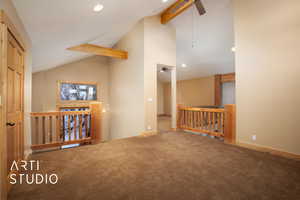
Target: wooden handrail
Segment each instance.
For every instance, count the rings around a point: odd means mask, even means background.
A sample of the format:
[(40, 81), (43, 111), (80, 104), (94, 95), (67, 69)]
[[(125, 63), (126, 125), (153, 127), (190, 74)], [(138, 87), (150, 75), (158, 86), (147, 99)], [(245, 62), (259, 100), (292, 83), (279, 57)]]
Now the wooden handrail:
[(180, 129), (207, 134), (218, 137), (224, 138), (225, 142), (232, 143), (236, 142), (235, 141), (235, 105), (225, 105), (225, 108), (205, 108), (177, 105), (178, 111), (177, 128)]
[(49, 112), (33, 112), (32, 111), (31, 116), (57, 116), (62, 115), (60, 116), (65, 115), (73, 115), (88, 114), (86, 115), (91, 114), (91, 111), (89, 110), (87, 111), (67, 111), (61, 112), (57, 111)]
[(190, 107), (179, 107), (180, 110), (194, 111), (209, 112), (216, 112), (221, 113), (225, 111), (225, 109), (211, 108), (206, 108)]
[(90, 104), (90, 109), (83, 111), (61, 111), (47, 112), (35, 112), (31, 113), (32, 123), (32, 144), (34, 144), (30, 147), (34, 150), (46, 149), (49, 148), (58, 147), (71, 144), (94, 143), (99, 143), (101, 140), (101, 115), (102, 111), (101, 104), (102, 103), (96, 102)]

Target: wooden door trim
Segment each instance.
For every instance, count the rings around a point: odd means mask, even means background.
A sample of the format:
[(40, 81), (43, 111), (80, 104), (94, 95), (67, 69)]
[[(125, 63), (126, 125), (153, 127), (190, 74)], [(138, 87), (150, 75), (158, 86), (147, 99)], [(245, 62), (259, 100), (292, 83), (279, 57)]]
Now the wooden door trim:
[(19, 44), (24, 52), (25, 50), (26, 52), (26, 46), (21, 36), (12, 22), (3, 10), (0, 10), (0, 22), (1, 24), (5, 24), (7, 27), (8, 31), (10, 31), (13, 36), (14, 36), (16, 40)]
[(6, 132), (6, 108), (7, 81), (7, 41), (8, 29), (6, 25), (1, 23), (0, 26), (1, 37), (0, 39), (1, 43), (0, 68), (0, 80), (2, 80), (0, 83), (0, 94), (1, 98), (0, 113), (0, 146), (3, 149), (0, 149), (0, 182), (0, 195), (1, 199), (6, 199), (7, 195), (8, 184), (7, 183), (7, 143)]
[(215, 80), (215, 104), (216, 106), (220, 106), (222, 103), (222, 84), (228, 82), (235, 82), (235, 73), (230, 73), (226, 74), (218, 74), (214, 76)]
[(13, 38), (17, 44), (17, 49), (20, 49), (23, 55), (22, 66), (23, 66), (22, 75), (21, 80), (22, 78), (22, 84), (21, 88), (23, 88), (22, 100), (21, 101), (23, 108), (23, 117), (22, 115), (23, 126), (22, 127), (24, 135), (24, 81), (26, 66), (25, 64), (26, 48), (25, 44), (22, 39), (21, 36), (9, 18), (2, 9), (0, 11), (0, 61), (0, 94), (1, 98), (0, 111), (0, 148), (1, 146), (0, 153), (0, 199), (7, 200), (7, 193), (9, 188), (7, 176), (8, 176), (7, 171), (7, 134), (3, 134), (7, 132), (6, 124), (7, 118), (7, 69), (8, 65), (7, 61), (8, 57), (7, 53), (8, 43), (8, 34), (12, 35)]

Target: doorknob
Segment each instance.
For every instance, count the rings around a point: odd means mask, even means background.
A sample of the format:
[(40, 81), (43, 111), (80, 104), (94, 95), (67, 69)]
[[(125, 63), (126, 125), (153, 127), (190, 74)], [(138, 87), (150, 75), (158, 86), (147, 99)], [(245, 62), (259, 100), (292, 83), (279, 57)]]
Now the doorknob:
[(15, 126), (15, 123), (6, 123), (7, 126)]

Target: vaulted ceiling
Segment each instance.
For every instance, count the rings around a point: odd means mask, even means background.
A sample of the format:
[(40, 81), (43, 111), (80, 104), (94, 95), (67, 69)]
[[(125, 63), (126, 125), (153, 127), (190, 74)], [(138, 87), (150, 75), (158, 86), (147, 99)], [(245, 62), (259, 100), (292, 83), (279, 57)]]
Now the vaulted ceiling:
[[(44, 0), (40, 1), (34, 0), (13, 0), (16, 8), (30, 36), (33, 43), (33, 70), (34, 72), (54, 67), (77, 60), (81, 59), (90, 55), (66, 50), (66, 48), (88, 42), (91, 43), (109, 47), (113, 46), (124, 34), (130, 30), (137, 21), (146, 16), (154, 15), (159, 13), (176, 0), (170, 0), (166, 3), (162, 3), (162, 0), (70, 0)], [(230, 50), (233, 45), (233, 26), (231, 0), (202, 0), (207, 12), (205, 16), (198, 16), (195, 9), (191, 8), (176, 18), (171, 22), (176, 28), (177, 32), (177, 53), (178, 75), (180, 79), (185, 79), (217, 73), (230, 72), (234, 71), (234, 55)], [(93, 7), (98, 3), (104, 4), (104, 8), (100, 13), (93, 12)], [(180, 67), (182, 63), (186, 63), (188, 67), (184, 69)]]

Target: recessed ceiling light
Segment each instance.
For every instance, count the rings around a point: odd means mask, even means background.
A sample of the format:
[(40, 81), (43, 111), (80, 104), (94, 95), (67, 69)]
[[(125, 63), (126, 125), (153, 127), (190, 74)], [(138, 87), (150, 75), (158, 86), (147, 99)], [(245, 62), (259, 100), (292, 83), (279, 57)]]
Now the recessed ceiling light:
[(168, 0), (162, 0), (163, 4), (164, 3), (168, 2)]
[(98, 4), (94, 6), (94, 11), (96, 12), (100, 12), (104, 7), (102, 4)]
[(184, 68), (186, 68), (188, 66), (185, 64), (180, 65)]
[(236, 50), (235, 46), (234, 48), (233, 46), (231, 49), (232, 52), (235, 52)]

